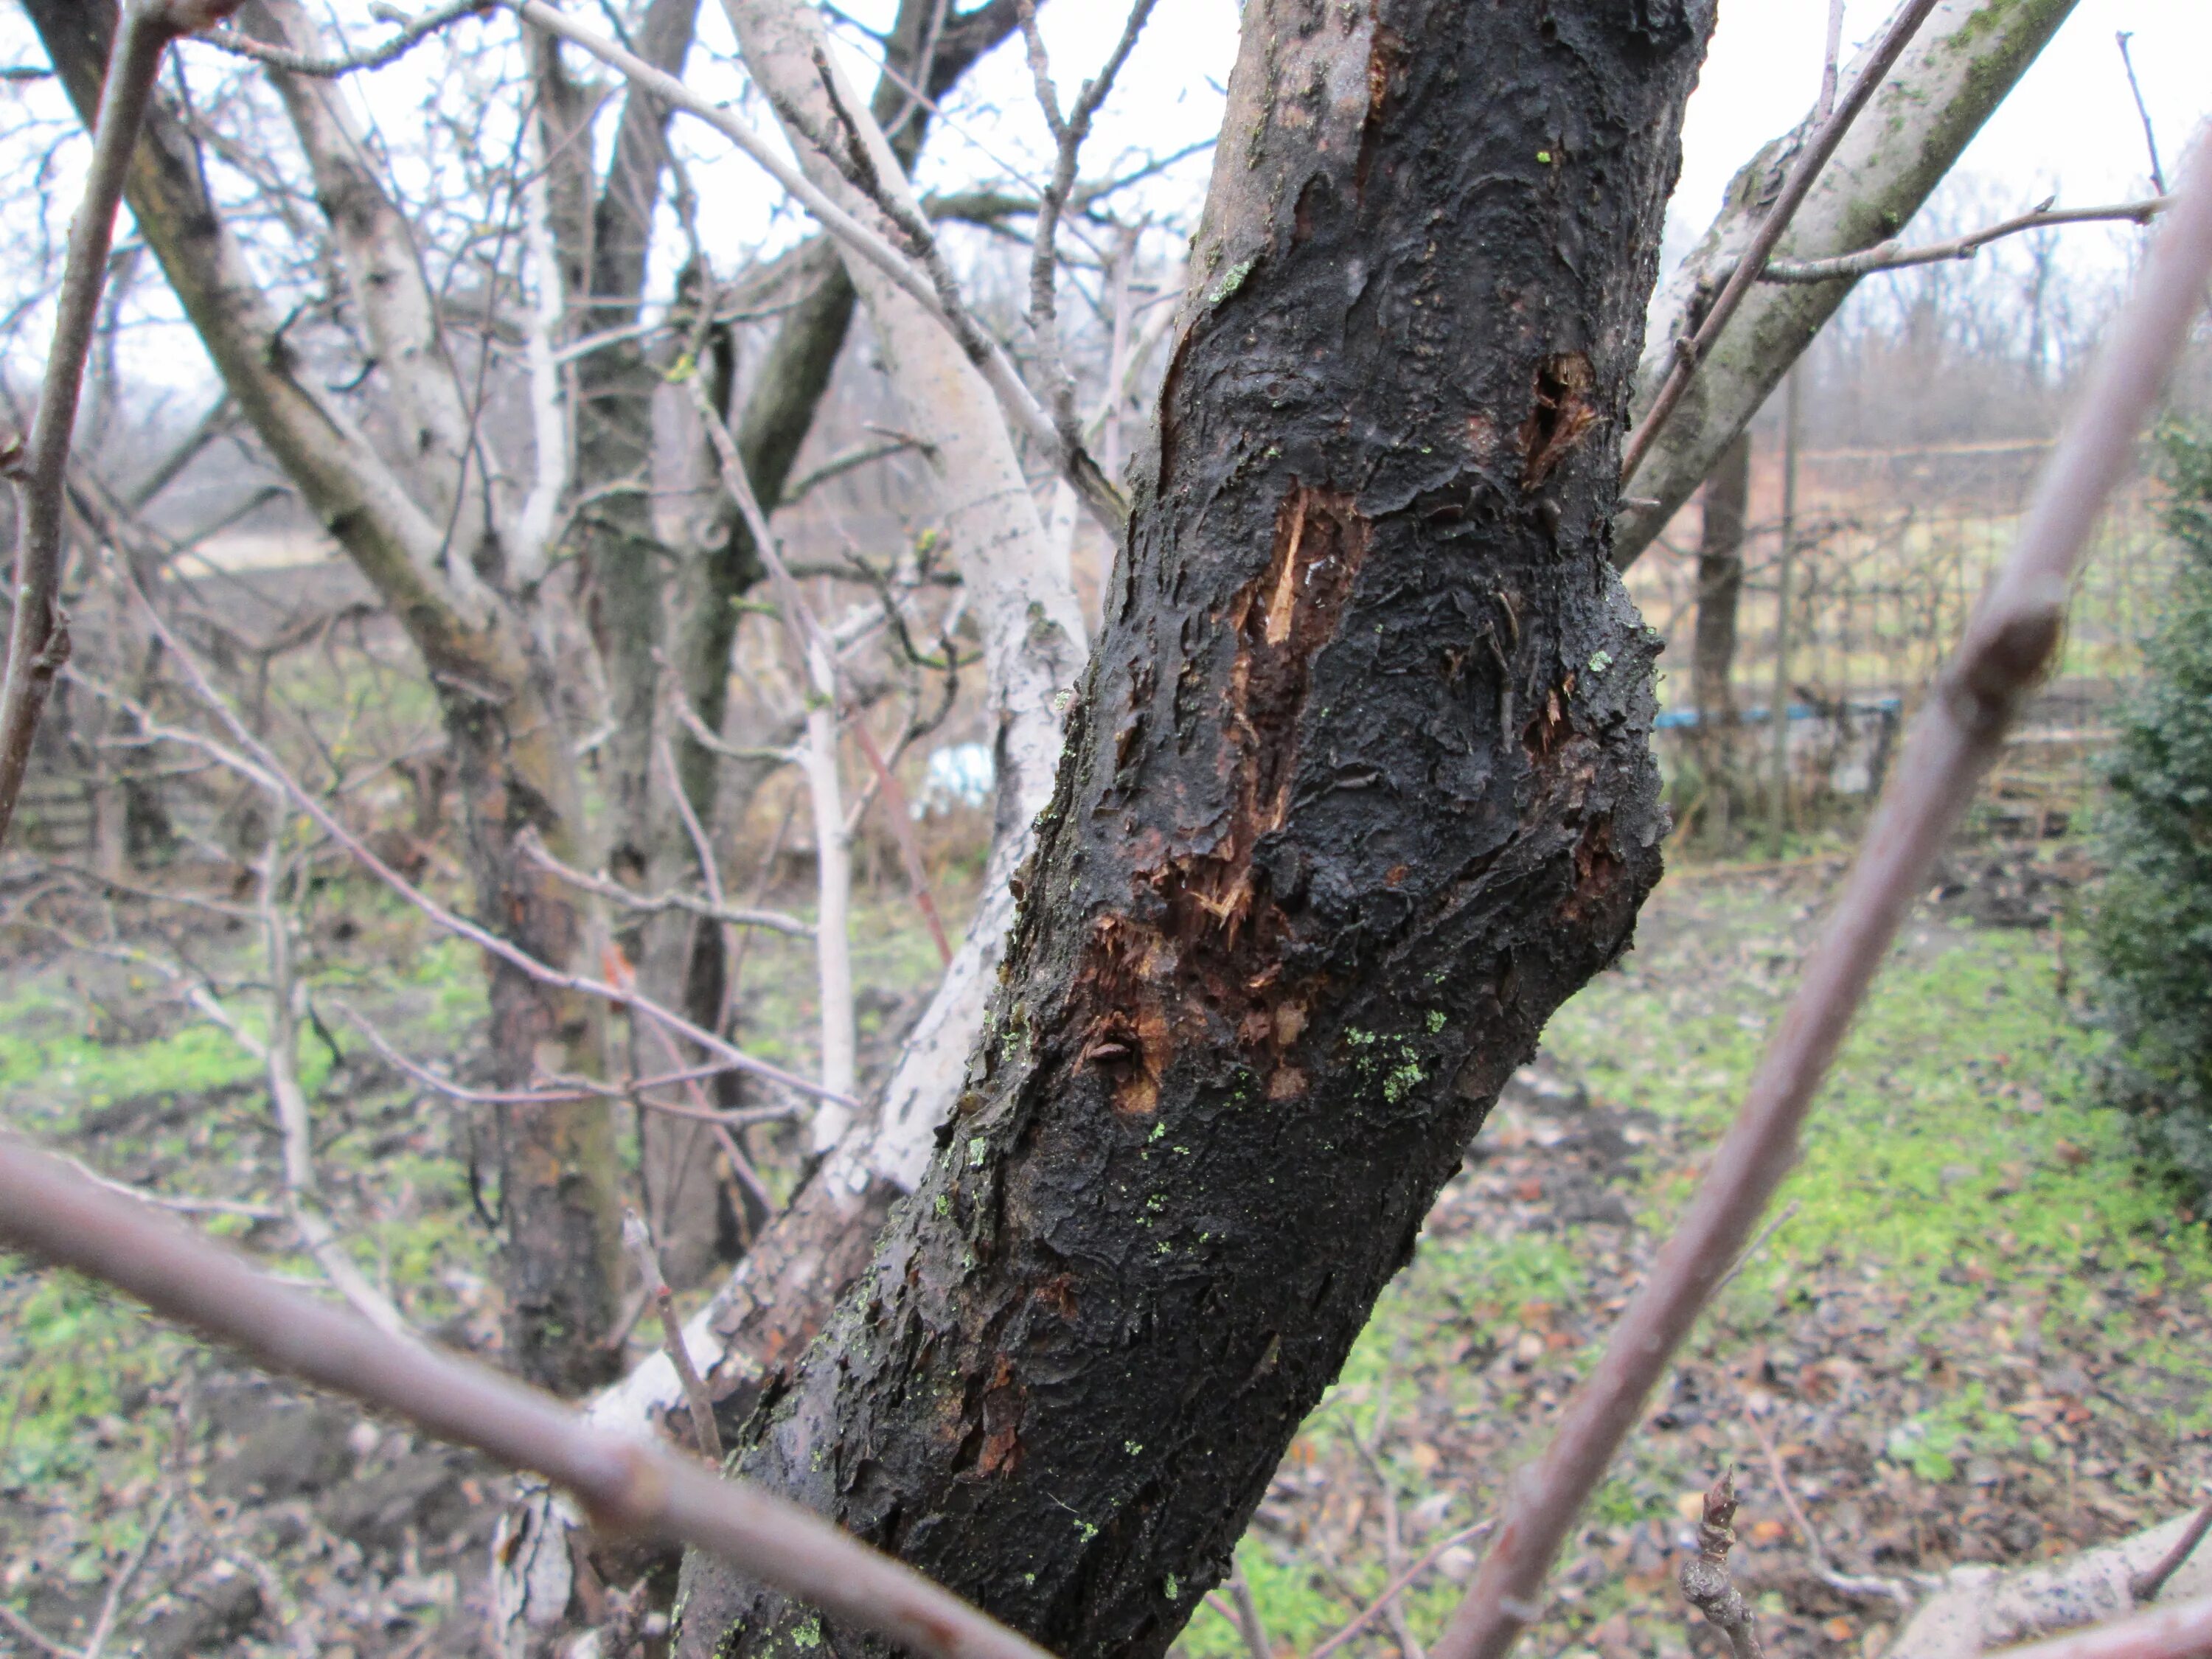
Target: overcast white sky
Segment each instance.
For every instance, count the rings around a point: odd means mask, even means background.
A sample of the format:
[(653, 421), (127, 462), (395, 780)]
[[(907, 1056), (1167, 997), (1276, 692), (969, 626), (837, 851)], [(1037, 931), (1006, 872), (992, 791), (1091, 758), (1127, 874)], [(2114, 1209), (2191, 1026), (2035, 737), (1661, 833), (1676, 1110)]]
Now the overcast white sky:
[[(2071, 205), (2122, 199), (2144, 188), (2148, 175), (2144, 144), (2113, 38), (2116, 30), (2131, 31), (2136, 62), (2170, 176), (2190, 134), (2212, 108), (2212, 4), (2206, 0), (2085, 0), (1962, 160), (1962, 170), (2010, 187), (2024, 206), (2056, 190)], [(1712, 49), (1687, 116), (1683, 173), (1675, 206), (1678, 229), (1693, 234), (1710, 219), (1733, 172), (1761, 143), (1801, 119), (1817, 91), (1827, 0), (1723, 0)], [(1236, 52), (1237, 0), (1165, 0), (1098, 127), (1093, 155), (1102, 160), (1124, 146), (1168, 149), (1218, 128), (1220, 94)], [(1065, 89), (1103, 60), (1122, 24), (1120, 0), (1055, 0), (1040, 11), (1057, 76)], [(1040, 154), (1041, 128), (1029, 100), (1025, 68), (1017, 46), (1003, 49), (973, 76), (972, 93), (1006, 112), (987, 127), (991, 148)], [(1892, 0), (1850, 0), (1845, 18), (1846, 52), (1876, 32), (1892, 10)], [(866, 0), (850, 9), (874, 24), (889, 19), (892, 0)], [(933, 141), (944, 165), (958, 166), (959, 136), (947, 131)], [(1202, 188), (1203, 162), (1185, 176)]]
[[(2112, 36), (2131, 30), (2136, 63), (2171, 176), (2197, 126), (2212, 110), (2212, 0), (2081, 0), (2073, 16), (1968, 151), (1959, 171), (1975, 179), (1990, 212), (2022, 208), (2052, 192), (2071, 206), (2126, 199), (2147, 188), (2143, 141)], [(1817, 88), (1827, 0), (1722, 0), (1717, 32), (1687, 119), (1682, 179), (1671, 218), (1671, 241), (1680, 246), (1708, 222), (1734, 170), (1763, 143), (1802, 118)], [(1164, 0), (1097, 125), (1085, 171), (1095, 178), (1135, 153), (1162, 154), (1214, 135), (1237, 42), (1237, 0)], [(924, 183), (1040, 175), (1049, 153), (1018, 40), (976, 68), (932, 137)], [(800, 234), (801, 227), (759, 171), (696, 123), (678, 123), (703, 204), (702, 228), (718, 260), (730, 266)], [(1040, 12), (1064, 100), (1105, 58), (1122, 25), (1127, 0), (1052, 0)], [(404, 153), (427, 84), (417, 58), (350, 84), (366, 110)], [(740, 94), (726, 25), (712, 1), (702, 8), (694, 83), (717, 98)], [(1203, 192), (1210, 161), (1200, 154), (1147, 188), (1148, 204), (1188, 219)], [(2110, 269), (2136, 232), (2087, 226), (2065, 233), (2070, 256)], [(180, 335), (141, 365), (158, 378), (202, 379), (205, 363)], [(37, 46), (16, 8), (0, 0), (0, 62), (36, 62)], [(320, 9), (356, 42), (380, 35), (365, 0), (320, 0)], [(1881, 27), (1894, 0), (1848, 0), (1846, 52)], [(872, 26), (888, 22), (896, 0), (844, 0), (845, 10)], [(59, 107), (51, 84), (0, 85), (0, 102), (18, 96)], [(217, 72), (210, 50), (191, 48), (195, 77)], [(495, 20), (466, 27), (504, 33), (513, 27)], [(750, 100), (753, 119), (772, 130), (766, 111)], [(856, 80), (874, 77), (855, 58)]]

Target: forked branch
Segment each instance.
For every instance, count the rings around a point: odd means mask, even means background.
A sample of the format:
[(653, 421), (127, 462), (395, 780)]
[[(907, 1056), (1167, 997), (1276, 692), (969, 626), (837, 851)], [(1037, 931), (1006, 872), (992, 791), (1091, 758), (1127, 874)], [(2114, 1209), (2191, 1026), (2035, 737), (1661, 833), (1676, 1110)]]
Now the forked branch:
[(1553, 1441), (1516, 1490), (1492, 1552), (1436, 1652), (1436, 1659), (1499, 1659), (1540, 1612), (1544, 1579), (1571, 1528), (1676, 1351), (1744, 1245), (1796, 1156), (1798, 1135), (1814, 1095), (1905, 913), (2000, 747), (2021, 701), (2057, 648), (2070, 584), (2097, 517), (2123, 475), (2212, 277), (2212, 131), (2197, 143), (2185, 188), (2154, 240), (2142, 278), (2044, 475), (2015, 544), (1923, 708), (1836, 906), (1740, 1111), (1679, 1227), (1614, 1328), (1604, 1354), (1570, 1403)]
[(356, 52), (319, 57), (270, 45), (234, 29), (208, 29), (193, 35), (193, 39), (292, 74), (319, 78), (328, 78), (388, 66), (440, 31), (465, 18), (492, 10), (496, 0), (450, 0), (410, 22), (378, 46)]
[(1621, 477), (1624, 489), (1685, 394), (1698, 369), (1755, 283), (1820, 171), (1939, 0), (1905, 0), (1850, 88), (1816, 127), (1738, 264), (1695, 333), (1679, 343), (1677, 357), (1650, 410), (1633, 432), (1622, 460)]
[(1881, 271), (1973, 258), (1981, 248), (2004, 238), (2044, 228), (2075, 223), (2125, 222), (2146, 225), (2172, 204), (2172, 196), (2163, 194), (2134, 202), (2084, 209), (2053, 210), (2048, 204), (1955, 239), (1909, 248), (1894, 237), (1860, 252), (1803, 262), (1770, 262), (1759, 279), (1771, 284), (1802, 284), (1856, 277)]
[(1057, 227), (1076, 184), (1080, 153), (1092, 123), (1152, 12), (1156, 0), (1135, 0), (1119, 41), (1097, 77), (1084, 83), (1073, 106), (1063, 117), (1036, 19), (1035, 0), (1016, 0), (1037, 98), (1056, 144), (1055, 168), (1036, 209), (1030, 276), (1031, 297), (1030, 319), (1060, 447), (1072, 454), (1085, 447), (1073, 378), (1066, 368), (1060, 339), (1056, 310)]
[(915, 246), (913, 258), (838, 204), (733, 113), (542, 0), (504, 0), (527, 22), (572, 43), (674, 108), (714, 128), (772, 177), (842, 246), (876, 267), (955, 338), (981, 374), (1012, 424), (1053, 456), (1094, 514), (1117, 539), (1127, 524), (1128, 506), (1085, 450), (1067, 451), (1051, 417), (1024, 384), (1008, 356), (968, 309), (926, 220), (918, 214), (900, 215), (878, 195), (874, 198)]

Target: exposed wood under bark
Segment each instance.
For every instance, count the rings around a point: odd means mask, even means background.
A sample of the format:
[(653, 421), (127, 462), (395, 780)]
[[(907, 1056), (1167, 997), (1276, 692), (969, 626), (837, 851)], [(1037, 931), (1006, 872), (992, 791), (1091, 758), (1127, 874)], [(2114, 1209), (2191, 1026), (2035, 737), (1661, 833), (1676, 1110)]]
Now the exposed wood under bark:
[[(1184, 325), (1164, 392), (1157, 469), (1116, 573), (984, 1043), (940, 1154), (803, 1368), (767, 1398), (740, 1463), (1068, 1655), (1159, 1653), (1214, 1583), (1291, 1433), (1336, 1370), (1471, 1133), (1557, 1003), (1621, 951), (1657, 869), (1663, 817), (1648, 747), (1654, 645), (1609, 573), (1619, 441), (1680, 123), (1711, 6), (1481, 8), (1385, 0), (1370, 14), (1304, 0), (1252, 0)], [(816, 1634), (812, 1614), (696, 1563), (689, 1569), (679, 1651), (745, 1655)]]

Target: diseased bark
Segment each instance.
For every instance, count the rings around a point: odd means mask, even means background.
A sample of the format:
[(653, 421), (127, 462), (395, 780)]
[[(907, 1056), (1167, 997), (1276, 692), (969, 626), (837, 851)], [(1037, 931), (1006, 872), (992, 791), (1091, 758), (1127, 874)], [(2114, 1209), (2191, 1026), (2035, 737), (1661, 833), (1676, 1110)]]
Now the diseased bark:
[[(337, 410), (294, 375), (281, 329), (204, 187), (197, 149), (164, 104), (155, 103), (141, 140), (126, 194), (135, 218), (238, 405), (319, 520), (378, 590), (420, 653), (439, 694), (461, 792), (467, 865), (484, 922), (544, 962), (566, 965), (585, 952), (585, 921), (568, 893), (517, 848), (523, 830), (534, 829), (559, 858), (574, 859), (577, 822), (574, 770), (542, 654), (526, 623), (485, 581), (497, 543), (482, 520), (452, 538), (425, 507), (440, 501), (437, 483), (393, 473)], [(524, 1376), (561, 1392), (580, 1392), (607, 1378), (614, 1361), (599, 1340), (613, 1319), (617, 1251), (611, 1121), (601, 1102), (513, 1109), (495, 1139), (503, 1212), (507, 1363)], [(410, 290), (422, 281), (412, 259), (398, 259), (377, 182), (364, 172), (340, 177), (320, 149), (343, 138), (318, 96), (287, 100), (346, 257), (376, 261), (360, 302), (371, 337), (399, 342), (405, 358), (387, 374), (417, 384), (399, 400), (427, 422), (416, 434), (436, 451), (441, 428), (428, 311)], [(540, 1064), (590, 1071), (600, 1064), (599, 1011), (586, 1000), (550, 988), (497, 962), (488, 963), (493, 1056), (501, 1087), (526, 1086)], [(115, 20), (112, 6), (25, 0), (26, 9), (82, 117), (94, 108)]]
[(1709, 801), (1723, 831), (1735, 801), (1735, 754), (1738, 714), (1730, 682), (1737, 645), (1737, 623), (1743, 571), (1742, 553), (1749, 491), (1751, 437), (1747, 429), (1725, 451), (1703, 489), (1703, 522), (1697, 567), (1697, 596), (1692, 652), (1692, 700), (1698, 715), (1696, 748)]
[[(1288, 1439), (1336, 1371), (1471, 1133), (1557, 1004), (1626, 946), (1665, 825), (1648, 746), (1654, 645), (1610, 572), (1619, 441), (1686, 95), (1711, 19), (1710, 3), (1464, 7), (1437, 0), (1252, 0), (1181, 336), (1163, 393), (1157, 457), (1114, 580), (987, 1032), (942, 1151), (799, 1371), (770, 1393), (738, 1462), (1066, 1655), (1160, 1653), (1218, 1577)], [(689, 1562), (678, 1652), (740, 1656), (822, 1639), (816, 1616), (696, 1560)], [(876, 1650), (841, 1628), (836, 1651)]]
[[(1894, 235), (1917, 211), (2072, 10), (2076, 0), (1947, 0), (1930, 16), (1815, 183), (1777, 248), (1777, 260), (1796, 262), (1856, 252)], [(1802, 285), (1760, 284), (1745, 299), (1629, 486), (1632, 496), (1657, 504), (1624, 510), (1615, 529), (1615, 562), (1625, 569), (1665, 527), (1856, 284), (1856, 278)], [(1639, 379), (1638, 410), (1655, 396), (1674, 360), (1675, 339), (1692, 334), (1736, 261), (1804, 133), (1802, 128), (1766, 145), (1732, 181), (1720, 215), (1653, 304)]]

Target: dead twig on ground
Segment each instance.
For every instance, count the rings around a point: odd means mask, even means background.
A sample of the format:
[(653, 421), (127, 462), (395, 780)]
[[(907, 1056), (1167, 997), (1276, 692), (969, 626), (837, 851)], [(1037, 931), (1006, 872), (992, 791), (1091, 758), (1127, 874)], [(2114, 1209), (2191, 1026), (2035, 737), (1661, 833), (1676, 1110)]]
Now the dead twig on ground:
[(1747, 1401), (1743, 1414), (1765, 1458), (1778, 1493), (1804, 1543), (1814, 1571), (1826, 1586), (1838, 1594), (1860, 1599), (1870, 1597), (1890, 1601), (1897, 1605), (1902, 1613), (1909, 1613), (1918, 1600), (1911, 1589), (1901, 1582), (1876, 1576), (1846, 1574), (1836, 1567), (1820, 1533), (1801, 1505), (1789, 1480), (1779, 1449)]

